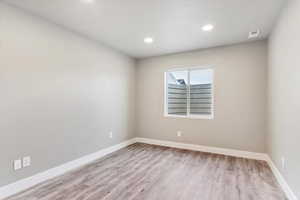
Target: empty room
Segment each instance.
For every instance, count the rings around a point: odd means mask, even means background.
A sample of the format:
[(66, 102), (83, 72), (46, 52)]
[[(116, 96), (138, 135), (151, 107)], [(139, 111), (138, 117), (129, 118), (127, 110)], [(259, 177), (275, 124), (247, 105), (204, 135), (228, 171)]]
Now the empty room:
[(300, 119), (298, 115), (300, 108), (300, 0), (106, 0), (0, 0), (0, 200), (300, 200)]

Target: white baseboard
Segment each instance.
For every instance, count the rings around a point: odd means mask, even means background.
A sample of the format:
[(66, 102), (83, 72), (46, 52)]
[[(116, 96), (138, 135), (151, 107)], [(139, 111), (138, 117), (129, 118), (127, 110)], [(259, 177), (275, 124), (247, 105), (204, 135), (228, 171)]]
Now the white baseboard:
[(0, 187), (0, 199), (2, 199), (10, 196), (14, 194), (18, 193), (31, 187), (47, 180), (58, 176), (82, 166), (105, 156), (120, 149), (130, 145), (137, 142), (136, 141), (135, 139), (131, 139), (110, 147), (103, 149), (99, 151), (80, 158), (76, 160), (68, 162), (64, 164), (59, 166), (37, 174), (8, 185), (6, 186)]
[(226, 155), (251, 159), (262, 160), (266, 160), (267, 158), (267, 154), (262, 153), (258, 153), (245, 151), (237, 150), (222, 148), (214, 147), (199, 145), (183, 143), (166, 141), (164, 140), (160, 140), (144, 138), (136, 138), (137, 143), (138, 142), (163, 146), (178, 148), (183, 149), (198, 151)]
[(35, 185), (68, 172), (105, 156), (120, 149), (135, 143), (137, 142), (156, 145), (171, 147), (190, 150), (206, 152), (245, 158), (251, 159), (262, 160), (266, 161), (269, 165), (276, 178), (289, 200), (298, 200), (294, 193), (292, 191), (283, 177), (270, 158), (267, 154), (236, 150), (223, 148), (212, 147), (200, 145), (182, 143), (144, 138), (133, 138), (133, 139), (125, 141), (121, 143), (107, 148), (94, 153), (64, 164), (59, 166), (37, 174), (33, 176), (26, 178), (6, 186), (0, 187), (0, 199), (2, 199), (27, 189)]
[(272, 171), (278, 182), (282, 188), (286, 195), (289, 200), (298, 200), (298, 199), (287, 183), (286, 181), (276, 166), (270, 157), (268, 156), (266, 160), (270, 167)]

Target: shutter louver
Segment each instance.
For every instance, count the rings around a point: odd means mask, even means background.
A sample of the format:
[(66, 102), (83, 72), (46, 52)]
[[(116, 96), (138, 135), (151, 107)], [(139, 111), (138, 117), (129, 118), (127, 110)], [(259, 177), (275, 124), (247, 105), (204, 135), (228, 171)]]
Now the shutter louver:
[(186, 85), (168, 84), (168, 114), (177, 115), (187, 115), (187, 87)]
[(197, 114), (204, 115), (202, 114), (209, 115), (211, 114), (212, 104), (212, 84), (199, 84), (197, 85), (191, 85), (190, 88), (190, 114), (194, 115)]

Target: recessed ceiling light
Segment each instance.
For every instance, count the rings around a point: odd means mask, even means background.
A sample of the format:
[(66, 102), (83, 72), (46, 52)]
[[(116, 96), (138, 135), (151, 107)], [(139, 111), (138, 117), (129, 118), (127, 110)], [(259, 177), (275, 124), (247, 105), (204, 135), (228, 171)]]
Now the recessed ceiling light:
[(86, 3), (94, 3), (95, 0), (80, 0), (81, 2)]
[(150, 44), (154, 42), (153, 38), (149, 37), (145, 37), (147, 38), (144, 38), (144, 42), (148, 44)]
[(211, 24), (207, 24), (203, 26), (202, 29), (204, 31), (210, 31), (214, 29), (214, 26)]

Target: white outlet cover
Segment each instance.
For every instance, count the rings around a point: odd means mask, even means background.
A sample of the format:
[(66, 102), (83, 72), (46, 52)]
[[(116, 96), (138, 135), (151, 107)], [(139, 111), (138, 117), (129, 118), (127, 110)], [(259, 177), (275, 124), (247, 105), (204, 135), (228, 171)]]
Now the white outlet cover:
[(250, 39), (259, 37), (260, 33), (260, 30), (258, 29), (250, 32), (249, 33), (248, 38)]
[(181, 135), (181, 131), (177, 131), (177, 136), (180, 137), (181, 137), (182, 133)]
[(14, 160), (14, 170), (18, 170), (22, 168), (22, 163), (21, 159), (17, 160)]
[(113, 138), (113, 133), (111, 131), (109, 134), (110, 139), (111, 138)]
[(27, 167), (31, 165), (31, 157), (27, 156), (28, 157), (23, 157), (23, 167)]

